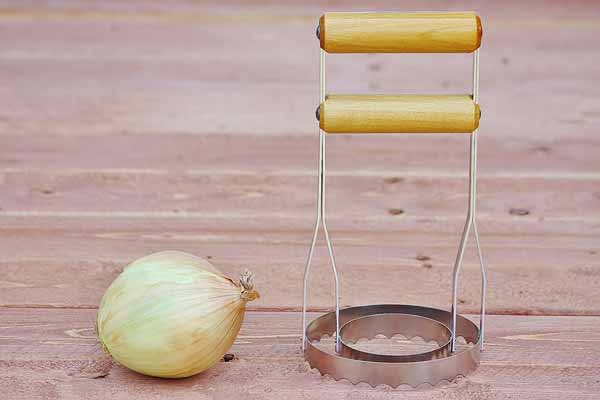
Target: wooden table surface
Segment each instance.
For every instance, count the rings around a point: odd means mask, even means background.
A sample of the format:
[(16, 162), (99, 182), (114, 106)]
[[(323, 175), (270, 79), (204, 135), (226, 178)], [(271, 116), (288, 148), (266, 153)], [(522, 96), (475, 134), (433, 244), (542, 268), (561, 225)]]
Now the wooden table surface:
[[(600, 5), (592, 1), (475, 2), (469, 1), (346, 2), (288, 1), (165, 2), (64, 0), (41, 5), (3, 1), (0, 5), (0, 385), (3, 399), (207, 399), (211, 398), (276, 399), (598, 399), (600, 388), (600, 43)], [(367, 2), (369, 10), (476, 10), (482, 15), (485, 35), (481, 52), (479, 230), (489, 270), (488, 343), (480, 368), (470, 376), (430, 387), (392, 389), (338, 382), (308, 369), (300, 350), (301, 279), (315, 214), (318, 137), (314, 112), (318, 98), (318, 49), (314, 31), (319, 14), (327, 10), (363, 11)], [(336, 136), (328, 139), (328, 216), (341, 276), (343, 305), (390, 302), (450, 307), (451, 271), (467, 206), (468, 136), (409, 136)], [(92, 330), (96, 309), (104, 290), (130, 260), (163, 249), (181, 249), (207, 258), (232, 277), (246, 266), (255, 272), (262, 299), (253, 303), (232, 351), (237, 358), (190, 379), (167, 381), (142, 376), (112, 364), (103, 354)], [(361, 55), (330, 56), (328, 69), (331, 93), (469, 93), (471, 58), (467, 55)], [(331, 274), (322, 242), (316, 253), (310, 303), (312, 311), (330, 310), (333, 303)], [(460, 313), (478, 313), (479, 280), (477, 260), (469, 247), (462, 276)]]

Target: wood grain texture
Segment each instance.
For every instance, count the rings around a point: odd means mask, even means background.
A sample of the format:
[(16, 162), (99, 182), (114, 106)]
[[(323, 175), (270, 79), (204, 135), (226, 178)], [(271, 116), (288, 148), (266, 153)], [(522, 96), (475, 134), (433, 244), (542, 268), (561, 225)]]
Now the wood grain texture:
[(94, 310), (4, 310), (0, 313), (0, 381), (3, 385), (3, 399), (98, 399), (126, 397), (196, 399), (214, 399), (238, 397), (257, 399), (303, 398), (308, 399), (345, 399), (349, 398), (372, 399), (408, 398), (413, 399), (507, 399), (522, 396), (532, 399), (595, 399), (600, 386), (597, 378), (600, 373), (599, 352), (598, 317), (537, 317), (491, 316), (488, 322), (488, 344), (479, 369), (470, 376), (451, 383), (443, 383), (433, 390), (426, 386), (416, 390), (404, 386), (395, 390), (382, 386), (374, 388), (364, 385), (353, 386), (347, 382), (337, 382), (308, 369), (300, 354), (300, 313), (248, 313), (240, 333), (230, 352), (236, 355), (234, 362), (222, 362), (205, 373), (188, 379), (174, 381), (145, 377), (110, 363), (102, 351), (93, 333)]
[[(354, 0), (327, 4), (298, 2), (269, 3), (259, 0), (248, 3), (174, 2), (171, 8), (146, 1), (89, 3), (77, 1), (33, 5), (12, 0), (3, 2), (0, 41), (0, 96), (11, 101), (0, 114), (0, 135), (99, 135), (104, 136), (186, 134), (272, 135), (313, 135), (317, 128), (314, 117), (318, 96), (318, 47), (314, 33), (319, 15), (326, 11), (365, 11), (364, 2)], [(586, 139), (597, 137), (600, 69), (600, 52), (589, 50), (597, 47), (598, 9), (593, 2), (578, 2), (576, 7), (566, 7), (564, 3), (548, 0), (529, 4), (526, 11), (518, 1), (452, 3), (436, 0), (427, 4), (433, 10), (476, 9), (484, 18), (486, 37), (481, 57), (481, 105), (484, 112), (481, 133), (517, 144), (524, 138), (544, 141)], [(393, 55), (379, 54), (348, 54), (328, 57), (328, 85), (341, 93), (463, 93), (470, 90), (470, 55), (418, 54)], [(398, 3), (379, 0), (368, 3), (372, 12), (399, 9)], [(422, 1), (402, 1), (402, 11), (423, 10)], [(539, 94), (547, 91), (553, 94), (540, 101)], [(214, 33), (222, 30), (229, 33), (215, 37)], [(13, 138), (1, 139), (4, 146)]]
[[(0, 167), (7, 171), (47, 170), (63, 173), (89, 172), (93, 174), (128, 172), (139, 175), (164, 174), (181, 171), (193, 174), (218, 174), (236, 172), (242, 174), (265, 174), (286, 176), (293, 174), (316, 177), (319, 142), (316, 123), (312, 134), (302, 135), (207, 134), (197, 135), (168, 133), (111, 135), (109, 139), (101, 136), (84, 134), (72, 135), (49, 134), (39, 135), (2, 135), (3, 151), (0, 155)], [(382, 177), (427, 176), (450, 177), (467, 177), (470, 139), (467, 135), (441, 135), (434, 138), (410, 135), (331, 135), (327, 141), (327, 168), (331, 177), (338, 175)], [(494, 176), (518, 180), (529, 177), (549, 179), (595, 180), (600, 176), (600, 139), (597, 135), (581, 136), (579, 129), (563, 137), (547, 137), (541, 132), (516, 139), (499, 136), (486, 129), (483, 121), (479, 134), (479, 177)], [(281, 147), (287, 151), (274, 152)], [(510, 163), (505, 162), (510, 154)]]
[[(208, 217), (223, 215), (258, 216), (294, 219), (293, 225), (304, 227), (313, 222), (317, 181), (313, 171), (282, 171), (264, 174), (238, 171), (216, 170), (207, 172), (166, 170), (161, 173), (128, 170), (21, 170), (0, 170), (0, 189), (6, 189), (2, 198), (0, 214), (5, 216), (32, 213), (118, 213), (194, 213)], [(437, 175), (354, 175), (349, 172), (333, 174), (327, 180), (328, 215), (334, 220), (346, 219), (355, 221), (378, 219), (384, 226), (385, 220), (434, 218), (452, 220), (463, 218), (466, 214), (468, 179), (458, 174), (445, 176)], [(482, 221), (494, 221), (513, 226), (539, 219), (562, 221), (566, 224), (587, 222), (591, 230), (593, 220), (597, 222), (600, 194), (590, 190), (600, 179), (545, 178), (530, 176), (520, 178), (484, 176), (479, 181), (479, 217)], [(498, 227), (492, 233), (500, 233)]]
[(482, 27), (480, 18), (474, 12), (453, 13), (343, 13), (327, 13), (321, 16), (319, 23), (320, 33), (320, 47), (330, 53), (467, 53), (476, 50), (481, 45)]
[[(278, 217), (249, 219), (235, 218), (155, 218), (145, 214), (139, 218), (97, 217), (3, 218), (4, 226), (0, 242), (4, 259), (0, 265), (0, 304), (7, 307), (96, 307), (104, 291), (125, 265), (137, 258), (163, 249), (178, 249), (208, 258), (229, 276), (237, 276), (245, 266), (255, 272), (262, 298), (251, 304), (252, 309), (270, 310), (277, 309), (298, 310), (301, 304), (302, 273), (312, 227), (312, 218), (304, 218), (297, 227)], [(329, 222), (341, 276), (342, 305), (355, 305), (373, 302), (424, 303), (445, 309), (449, 306), (450, 278), (463, 219), (457, 219), (452, 233), (443, 234), (438, 231), (450, 230), (445, 224), (437, 223), (422, 231), (390, 216), (391, 222), (385, 225), (362, 220), (345, 229), (338, 229), (340, 218)], [(505, 235), (481, 231), (490, 280), (488, 306), (491, 313), (600, 315), (597, 299), (600, 294), (600, 249), (596, 233), (588, 236), (565, 233), (560, 222), (556, 234), (520, 234), (510, 228)], [(331, 290), (333, 281), (325, 249), (321, 241), (315, 255), (309, 304), (312, 309), (330, 309), (333, 303)], [(479, 272), (474, 250), (469, 245), (461, 278), (460, 311), (477, 312), (479, 305)]]
[(472, 133), (479, 125), (480, 112), (479, 106), (473, 102), (471, 96), (463, 95), (328, 95), (325, 100), (320, 106), (320, 128), (328, 133)]
[[(208, 136), (171, 135), (167, 137), (132, 135), (108, 142), (92, 137), (13, 138), (7, 145), (16, 160), (6, 162), (2, 174), (3, 251), (6, 258), (2, 302), (5, 306), (95, 307), (104, 289), (127, 262), (154, 251), (173, 248), (211, 257), (231, 276), (247, 265), (264, 278), (262, 285), (268, 294), (255, 306), (260, 309), (298, 309), (300, 302), (300, 276), (314, 219), (316, 177), (310, 154), (313, 138), (294, 137)], [(448, 279), (465, 213), (467, 181), (456, 154), (464, 151), (463, 169), (466, 165), (468, 143), (439, 137), (442, 143), (435, 152), (425, 140), (415, 148), (406, 148), (401, 140), (345, 140), (341, 137), (329, 140), (331, 176), (328, 180), (329, 224), (343, 275), (343, 300), (352, 305), (376, 300), (420, 303), (424, 294), (438, 307), (447, 307)], [(489, 170), (481, 172), (479, 212), (480, 229), (492, 277), (501, 284), (490, 290), (492, 313), (598, 314), (593, 294), (597, 291), (598, 199), (592, 189), (600, 177), (593, 174), (593, 142), (554, 142), (546, 148), (534, 141), (514, 150), (513, 163), (502, 171), (503, 156), (493, 151), (508, 145), (499, 142), (487, 150)], [(319, 252), (316, 280), (322, 289), (313, 294), (311, 306), (320, 310), (331, 306), (330, 275), (325, 255)], [(469, 252), (464, 278), (463, 310), (477, 311), (478, 285), (476, 261)], [(353, 282), (371, 276), (381, 277), (369, 287), (356, 287)], [(397, 145), (411, 169), (396, 169)], [(290, 156), (280, 157), (272, 154), (272, 146), (290, 148)], [(534, 171), (535, 165), (560, 168), (560, 173)], [(197, 148), (219, 149), (205, 157), (197, 158)], [(559, 293), (554, 285), (558, 276), (569, 276)], [(252, 160), (255, 170), (244, 170), (243, 156)], [(374, 165), (356, 168), (355, 158)], [(80, 286), (80, 273), (89, 277), (88, 285)], [(419, 153), (439, 162), (425, 164)], [(455, 167), (445, 171), (446, 160)], [(279, 284), (282, 275), (291, 277)]]

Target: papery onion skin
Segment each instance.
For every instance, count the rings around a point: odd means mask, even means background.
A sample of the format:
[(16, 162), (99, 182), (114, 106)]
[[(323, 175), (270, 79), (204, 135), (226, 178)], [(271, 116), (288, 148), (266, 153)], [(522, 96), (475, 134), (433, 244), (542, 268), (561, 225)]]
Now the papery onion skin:
[(99, 340), (116, 362), (135, 371), (152, 376), (167, 378), (183, 378), (202, 372), (218, 362), (234, 342), (243, 321), (246, 302), (258, 298), (258, 294), (248, 282), (249, 274), (242, 279), (244, 285), (239, 285), (221, 273), (206, 260), (186, 253), (175, 251), (163, 251), (139, 259), (128, 265), (109, 287), (101, 301), (97, 318), (97, 329)]

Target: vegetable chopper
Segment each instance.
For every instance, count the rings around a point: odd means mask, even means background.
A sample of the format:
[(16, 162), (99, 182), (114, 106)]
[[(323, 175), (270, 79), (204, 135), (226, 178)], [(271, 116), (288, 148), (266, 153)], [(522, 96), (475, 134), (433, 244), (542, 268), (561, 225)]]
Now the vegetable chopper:
[[(485, 304), (487, 281), (475, 218), (477, 173), (477, 132), (481, 114), (478, 102), (479, 70), (479, 52), (482, 34), (481, 20), (474, 12), (459, 13), (326, 13), (320, 19), (316, 34), (320, 42), (320, 103), (316, 113), (319, 124), (319, 150), (317, 215), (304, 273), (303, 296), (303, 331), (302, 350), (310, 366), (337, 379), (347, 379), (353, 383), (366, 382), (373, 386), (385, 384), (395, 387), (405, 384), (415, 387), (424, 383), (435, 385), (444, 379), (450, 381), (460, 375), (464, 376), (476, 369), (479, 364), (484, 341)], [(325, 216), (326, 136), (330, 134), (354, 134), (358, 133), (461, 133), (470, 135), (469, 190), (468, 211), (454, 265), (451, 311), (421, 306), (388, 304), (358, 306), (340, 309), (339, 277)], [(326, 95), (326, 53), (473, 53), (473, 82), (471, 95)], [(313, 254), (321, 223), (323, 230), (335, 283), (335, 311), (324, 314), (307, 324), (307, 288)], [(468, 237), (473, 232), (480, 262), (481, 279), (481, 306), (479, 326), (457, 313), (458, 281)], [(355, 342), (361, 338), (374, 338), (378, 333), (390, 337), (398, 333), (410, 338), (416, 336), (438, 343), (436, 349), (414, 354), (400, 355), (382, 354), (359, 349)], [(335, 351), (326, 351), (316, 344), (325, 335), (335, 336)], [(458, 337), (464, 338), (468, 345), (457, 348)]]

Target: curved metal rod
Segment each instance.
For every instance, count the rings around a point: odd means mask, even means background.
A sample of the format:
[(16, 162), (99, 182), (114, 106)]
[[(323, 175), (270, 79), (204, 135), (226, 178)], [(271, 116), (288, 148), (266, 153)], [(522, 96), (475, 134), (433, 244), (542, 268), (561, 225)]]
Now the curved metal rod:
[(480, 341), (480, 350), (484, 350), (485, 317), (486, 311), (487, 280), (485, 264), (480, 244), (476, 221), (473, 219), (473, 230), (479, 257), (481, 275), (482, 279), (481, 284), (481, 297), (480, 324), (480, 328), (479, 326), (481, 340)]
[(323, 215), (323, 221), (322, 219), (324, 233), (330, 258), (332, 268), (334, 276), (335, 292), (335, 306), (336, 328), (336, 344), (335, 348), (338, 353), (341, 351), (340, 321), (339, 316), (340, 309), (339, 300), (339, 279), (335, 260), (331, 243), (325, 221), (324, 212)]
[[(317, 218), (315, 224), (314, 231), (306, 263), (304, 272), (303, 287), (303, 300), (302, 323), (302, 338), (303, 336), (302, 345), (302, 349), (304, 352), (306, 339), (305, 335), (306, 323), (307, 299), (308, 278), (315, 246), (318, 234), (318, 230), (320, 223), (320, 208), (317, 213)], [(320, 191), (320, 184), (319, 189)]]
[[(334, 276), (335, 286), (335, 305), (336, 327), (336, 352), (340, 352), (341, 348), (339, 316), (339, 279), (332, 245), (326, 223), (325, 214), (325, 179), (326, 163), (325, 152), (326, 148), (325, 143), (325, 133), (319, 129), (319, 152), (318, 185), (317, 214), (314, 231), (304, 272), (303, 289), (302, 333), (302, 349), (304, 352), (306, 345), (306, 326), (307, 298), (308, 280), (315, 246), (318, 235), (319, 226), (322, 221), (324, 234)], [(321, 48), (320, 53), (320, 104), (325, 100), (325, 53)]]
[(469, 208), (456, 259), (453, 274), (452, 313), (452, 343), (451, 350), (454, 352), (456, 348), (456, 338), (455, 334), (456, 330), (458, 289), (458, 279), (471, 227), (473, 228), (478, 255), (480, 263), (480, 269), (482, 278), (481, 295), (480, 326), (480, 332), (481, 338), (480, 343), (481, 349), (483, 349), (486, 302), (487, 280), (486, 270), (475, 220), (475, 215), (476, 205), (475, 201), (476, 185), (476, 157), (473, 157), (473, 153), (476, 152), (476, 134), (474, 131), (471, 141), (471, 156), (469, 204)]
[(452, 304), (451, 312), (452, 318), (452, 329), (451, 327), (452, 337), (451, 350), (453, 353), (456, 349), (456, 339), (457, 309), (458, 287), (458, 277), (462, 264), (462, 262), (469, 234), (472, 221), (471, 213), (470, 210), (463, 231), (459, 248), (455, 263), (453, 274), (453, 281)]
[[(476, 209), (477, 162), (477, 129), (471, 134), (470, 147), (469, 178), (469, 206), (467, 216), (454, 266), (453, 277), (452, 310), (452, 344), (451, 349), (454, 353), (456, 349), (456, 335), (458, 284), (458, 279), (469, 234), (472, 225), (480, 264), (480, 269), (482, 277), (480, 323), (480, 333), (481, 337), (480, 344), (482, 350), (484, 343), (484, 325), (486, 305), (485, 307), (487, 288), (487, 275), (475, 219)], [(473, 101), (478, 105), (479, 69), (479, 50), (476, 50), (473, 55)]]

